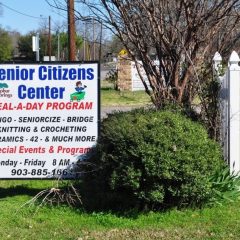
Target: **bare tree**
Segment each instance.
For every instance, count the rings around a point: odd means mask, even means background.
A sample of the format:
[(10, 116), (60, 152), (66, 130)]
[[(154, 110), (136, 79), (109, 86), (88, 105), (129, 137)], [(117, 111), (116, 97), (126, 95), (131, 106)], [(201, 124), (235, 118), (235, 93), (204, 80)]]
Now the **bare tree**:
[[(145, 71), (150, 84), (150, 90), (140, 74), (147, 93), (151, 96), (153, 102), (158, 108), (167, 102), (176, 102), (180, 104), (191, 103), (200, 86), (200, 81), (198, 77), (198, 73), (201, 65), (211, 53), (218, 48), (222, 51), (227, 51), (239, 40), (239, 11), (240, 1), (236, 0), (139, 0), (77, 0), (76, 3), (82, 4), (88, 11), (89, 15), (96, 17), (112, 30), (121, 40), (129, 54), (132, 60), (136, 62), (137, 69), (139, 69), (141, 64)], [(64, 2), (59, 0), (49, 0), (50, 4), (59, 8), (64, 9)], [(76, 11), (76, 17), (81, 18), (86, 17), (82, 11)], [(150, 58), (153, 51), (159, 61), (156, 63)]]

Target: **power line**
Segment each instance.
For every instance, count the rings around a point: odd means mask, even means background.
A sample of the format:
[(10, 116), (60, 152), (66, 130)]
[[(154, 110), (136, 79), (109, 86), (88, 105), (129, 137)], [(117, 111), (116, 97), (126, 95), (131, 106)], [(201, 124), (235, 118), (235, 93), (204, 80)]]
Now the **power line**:
[(52, 12), (53, 12), (57, 15), (58, 15), (63, 18), (66, 19), (68, 18), (62, 14), (61, 14), (53, 9), (52, 8)]
[[(51, 8), (54, 13), (66, 19), (68, 18), (62, 14), (61, 15), (59, 11), (55, 11), (55, 9), (62, 10), (60, 11), (65, 11), (66, 13), (67, 10), (60, 7), (59, 9), (57, 6), (58, 5), (55, 6), (51, 4), (48, 0), (45, 0), (45, 1)], [(54, 3), (56, 4), (58, 3)]]
[(6, 5), (1, 2), (0, 1), (0, 5), (1, 5), (10, 10), (24, 16), (36, 19), (43, 19), (43, 17), (37, 17), (29, 15), (25, 13), (21, 12)]

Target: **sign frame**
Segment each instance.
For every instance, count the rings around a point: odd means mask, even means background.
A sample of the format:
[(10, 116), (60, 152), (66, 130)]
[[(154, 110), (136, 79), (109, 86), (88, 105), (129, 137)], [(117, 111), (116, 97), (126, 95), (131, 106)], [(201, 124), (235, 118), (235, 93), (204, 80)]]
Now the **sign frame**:
[[(92, 64), (96, 64), (97, 66), (97, 77), (96, 75), (97, 81), (97, 94), (96, 92), (97, 100), (97, 117), (96, 121), (97, 127), (97, 135), (96, 144), (100, 135), (101, 112), (101, 97), (100, 93), (101, 89), (101, 80), (100, 76), (101, 70), (101, 66), (100, 61), (60, 61), (48, 62), (40, 61), (34, 62), (22, 61), (24, 62), (18, 61), (5, 61), (7, 62), (2, 62), (1, 61), (0, 66), (9, 65), (20, 65), (18, 66), (27, 65), (52, 65), (50, 66), (59, 65), (68, 65), (75, 64), (73, 65)], [(62, 177), (38, 177), (34, 178), (24, 177), (19, 178), (17, 177), (7, 178), (3, 177), (2, 178), (0, 174), (0, 180), (52, 180), (58, 180), (56, 179), (65, 180), (75, 180), (80, 178), (81, 177), (76, 178)], [(2, 154), (0, 152), (0, 161), (2, 160), (1, 157)], [(66, 109), (62, 111), (67, 111)]]

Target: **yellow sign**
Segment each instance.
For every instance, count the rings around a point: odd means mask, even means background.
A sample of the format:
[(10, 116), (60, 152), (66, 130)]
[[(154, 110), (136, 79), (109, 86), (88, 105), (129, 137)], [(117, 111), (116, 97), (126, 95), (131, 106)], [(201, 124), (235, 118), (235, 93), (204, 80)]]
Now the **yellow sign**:
[(119, 52), (118, 56), (122, 56), (127, 54), (127, 50), (123, 49)]

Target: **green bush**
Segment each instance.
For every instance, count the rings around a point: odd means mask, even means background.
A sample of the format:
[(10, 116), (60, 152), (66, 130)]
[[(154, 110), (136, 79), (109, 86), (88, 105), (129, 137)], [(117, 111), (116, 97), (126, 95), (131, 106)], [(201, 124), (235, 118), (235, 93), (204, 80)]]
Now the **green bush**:
[(226, 167), (218, 169), (211, 177), (210, 175), (209, 181), (211, 184), (212, 191), (211, 198), (209, 202), (210, 205), (214, 204), (218, 204), (221, 205), (224, 203), (230, 202), (231, 203), (240, 199), (240, 176), (237, 174), (231, 174), (230, 170), (228, 166), (226, 166)]
[(94, 201), (100, 204), (110, 207), (134, 207), (152, 209), (160, 209), (178, 206), (198, 206), (206, 202), (211, 197), (212, 189), (209, 180), (210, 176), (222, 166), (223, 162), (219, 145), (210, 139), (205, 129), (199, 124), (190, 120), (178, 112), (174, 112), (167, 110), (162, 111), (146, 110), (141, 109), (125, 113), (120, 113), (112, 114), (102, 122), (100, 138), (95, 152), (89, 161), (88, 166), (97, 166), (97, 170), (87, 174), (85, 180), (88, 181), (88, 190), (92, 191), (95, 189)]

